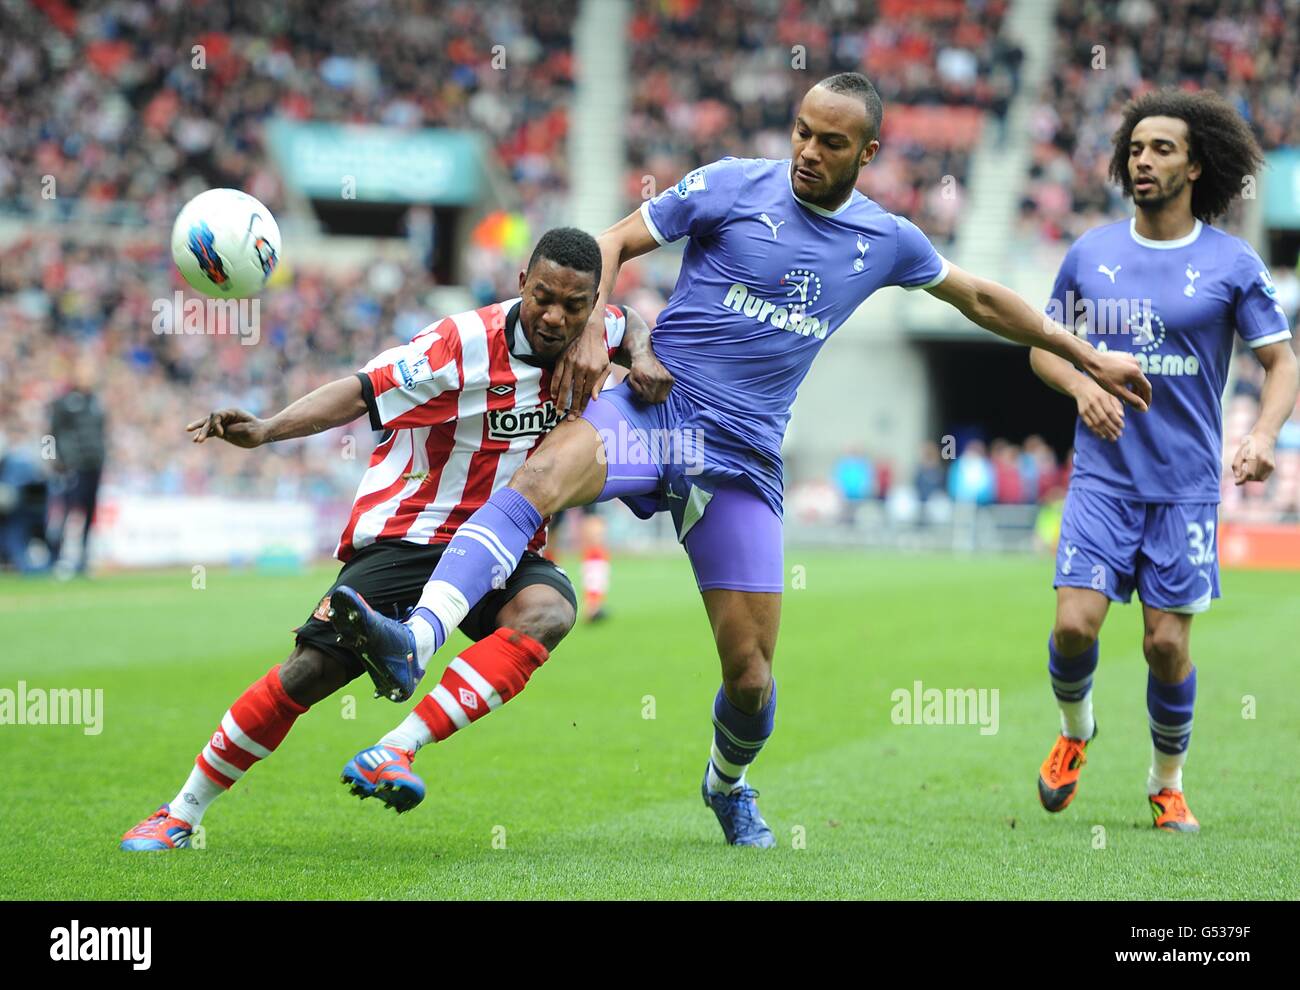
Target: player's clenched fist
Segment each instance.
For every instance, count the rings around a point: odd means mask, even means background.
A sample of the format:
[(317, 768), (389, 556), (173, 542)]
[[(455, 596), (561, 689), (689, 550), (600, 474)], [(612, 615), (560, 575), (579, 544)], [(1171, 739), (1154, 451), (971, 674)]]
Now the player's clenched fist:
[(1264, 481), (1272, 474), (1275, 465), (1274, 452), (1274, 441), (1266, 436), (1252, 433), (1244, 437), (1234, 458), (1232, 467), (1235, 483), (1241, 485), (1249, 481)]
[(653, 354), (647, 350), (632, 361), (632, 365), (626, 378), (628, 385), (641, 400), (648, 403), (662, 403), (666, 400), (675, 382), (673, 375), (663, 366)]
[(236, 446), (244, 448), (255, 448), (266, 442), (266, 430), (264, 422), (249, 412), (238, 409), (225, 409), (212, 412), (204, 418), (189, 423), (186, 427), (187, 432), (194, 433), (193, 442), (201, 443), (211, 436), (222, 439)]

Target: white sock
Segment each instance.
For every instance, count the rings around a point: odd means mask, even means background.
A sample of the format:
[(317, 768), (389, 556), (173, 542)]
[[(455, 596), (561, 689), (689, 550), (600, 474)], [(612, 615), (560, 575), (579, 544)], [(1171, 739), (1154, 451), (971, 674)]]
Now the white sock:
[(408, 620), (407, 624), (413, 634), (416, 644), (416, 651), (417, 673), (422, 677), (424, 670), (437, 647), (436, 633), (432, 625), (423, 617), (417, 616)]
[[(714, 793), (729, 793), (738, 788), (746, 786), (745, 775), (749, 766), (733, 764), (727, 761), (714, 743), (711, 749), (711, 757), (708, 769), (707, 782), (708, 789)], [(730, 777), (739, 778), (732, 782), (724, 779), (717, 774), (718, 769)]]
[(1182, 792), (1182, 768), (1186, 760), (1186, 750), (1176, 754), (1168, 754), (1153, 746), (1152, 764), (1149, 771), (1147, 787), (1148, 795), (1154, 795), (1166, 788)]
[(405, 750), (415, 754), (422, 746), (433, 743), (434, 738), (426, 722), (413, 711), (400, 724), (379, 741), (378, 745)]
[(1081, 740), (1090, 740), (1095, 730), (1092, 702), (1092, 693), (1091, 688), (1079, 702), (1068, 702), (1057, 700), (1061, 710), (1062, 734), (1072, 739)]
[(199, 767), (195, 766), (181, 789), (169, 804), (170, 814), (185, 821), (193, 827), (197, 827), (211, 802), (226, 790), (213, 782)]
[[(469, 603), (458, 588), (446, 581), (430, 579), (426, 584), (416, 605), (416, 610), (423, 608), (428, 609), (442, 625), (446, 638), (450, 638), (451, 634), (465, 618), (469, 610)], [(422, 617), (414, 616), (406, 622), (416, 638), (417, 660), (421, 674), (439, 645), (436, 629)]]

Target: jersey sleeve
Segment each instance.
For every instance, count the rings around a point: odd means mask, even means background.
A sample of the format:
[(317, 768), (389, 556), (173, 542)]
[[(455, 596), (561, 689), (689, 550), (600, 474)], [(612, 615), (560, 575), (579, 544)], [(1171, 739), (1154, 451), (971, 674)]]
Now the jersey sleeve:
[(1072, 332), (1076, 330), (1076, 300), (1080, 297), (1077, 276), (1079, 248), (1078, 240), (1069, 248), (1058, 269), (1045, 311), (1050, 318), (1063, 325)]
[(642, 203), (640, 210), (643, 219), (652, 236), (662, 246), (686, 236), (697, 237), (707, 234), (717, 228), (731, 211), (743, 185), (743, 160), (727, 157), (687, 173), (675, 186)]
[(898, 285), (910, 290), (931, 288), (944, 280), (949, 272), (948, 262), (939, 254), (925, 235), (915, 224), (903, 217), (894, 216), (897, 227), (897, 249), (889, 284)]
[(1244, 244), (1234, 270), (1234, 314), (1237, 331), (1244, 341), (1254, 348), (1290, 339), (1292, 335), (1287, 314), (1276, 298), (1276, 290), (1268, 269), (1255, 251)]
[(623, 308), (611, 304), (605, 306), (604, 320), (605, 338), (608, 351), (611, 358), (615, 355), (622, 343), (626, 329), (626, 314)]
[(410, 343), (389, 349), (376, 356), (358, 373), (372, 426), (375, 430), (400, 429), (434, 425), (451, 421), (457, 417), (458, 399), (462, 384), (459, 356), (459, 336), (453, 321), (448, 319), (421, 332)]

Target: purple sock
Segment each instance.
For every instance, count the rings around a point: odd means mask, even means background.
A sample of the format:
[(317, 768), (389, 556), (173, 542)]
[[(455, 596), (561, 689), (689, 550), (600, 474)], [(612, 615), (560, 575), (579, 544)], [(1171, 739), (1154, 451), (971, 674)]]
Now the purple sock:
[[(713, 722), (715, 729), (711, 761), (711, 776), (728, 789), (740, 780), (748, 766), (757, 756), (773, 730), (776, 705), (776, 684), (773, 680), (771, 695), (766, 705), (756, 714), (744, 713), (726, 697), (724, 690), (720, 687), (715, 698)], [(711, 781), (711, 788), (722, 791), (724, 787), (714, 787)]]
[(1186, 751), (1191, 737), (1196, 689), (1196, 671), (1194, 666), (1187, 678), (1179, 684), (1165, 684), (1148, 673), (1147, 703), (1151, 736), (1156, 749), (1167, 754), (1177, 754)]
[(1059, 702), (1080, 702), (1092, 687), (1093, 675), (1098, 665), (1099, 653), (1099, 641), (1094, 641), (1092, 645), (1082, 653), (1073, 657), (1064, 657), (1058, 653), (1054, 644), (1054, 637), (1049, 635), (1049, 672), (1053, 690)]
[(509, 578), (542, 523), (542, 517), (526, 498), (512, 488), (502, 488), (493, 493), (486, 503), (460, 525), (441, 556), (408, 622), (416, 618), (425, 619), (434, 630), (434, 651), (444, 643), (450, 630), (458, 626), (470, 609), (490, 591), (502, 587)]

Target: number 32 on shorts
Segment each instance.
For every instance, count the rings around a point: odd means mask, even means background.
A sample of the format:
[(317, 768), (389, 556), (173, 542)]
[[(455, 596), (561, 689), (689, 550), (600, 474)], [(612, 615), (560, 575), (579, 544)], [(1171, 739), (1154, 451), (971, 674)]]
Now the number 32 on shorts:
[(1200, 565), (1212, 562), (1215, 558), (1214, 544), (1216, 523), (1214, 519), (1208, 519), (1203, 526), (1195, 521), (1187, 522), (1188, 557), (1191, 564)]

